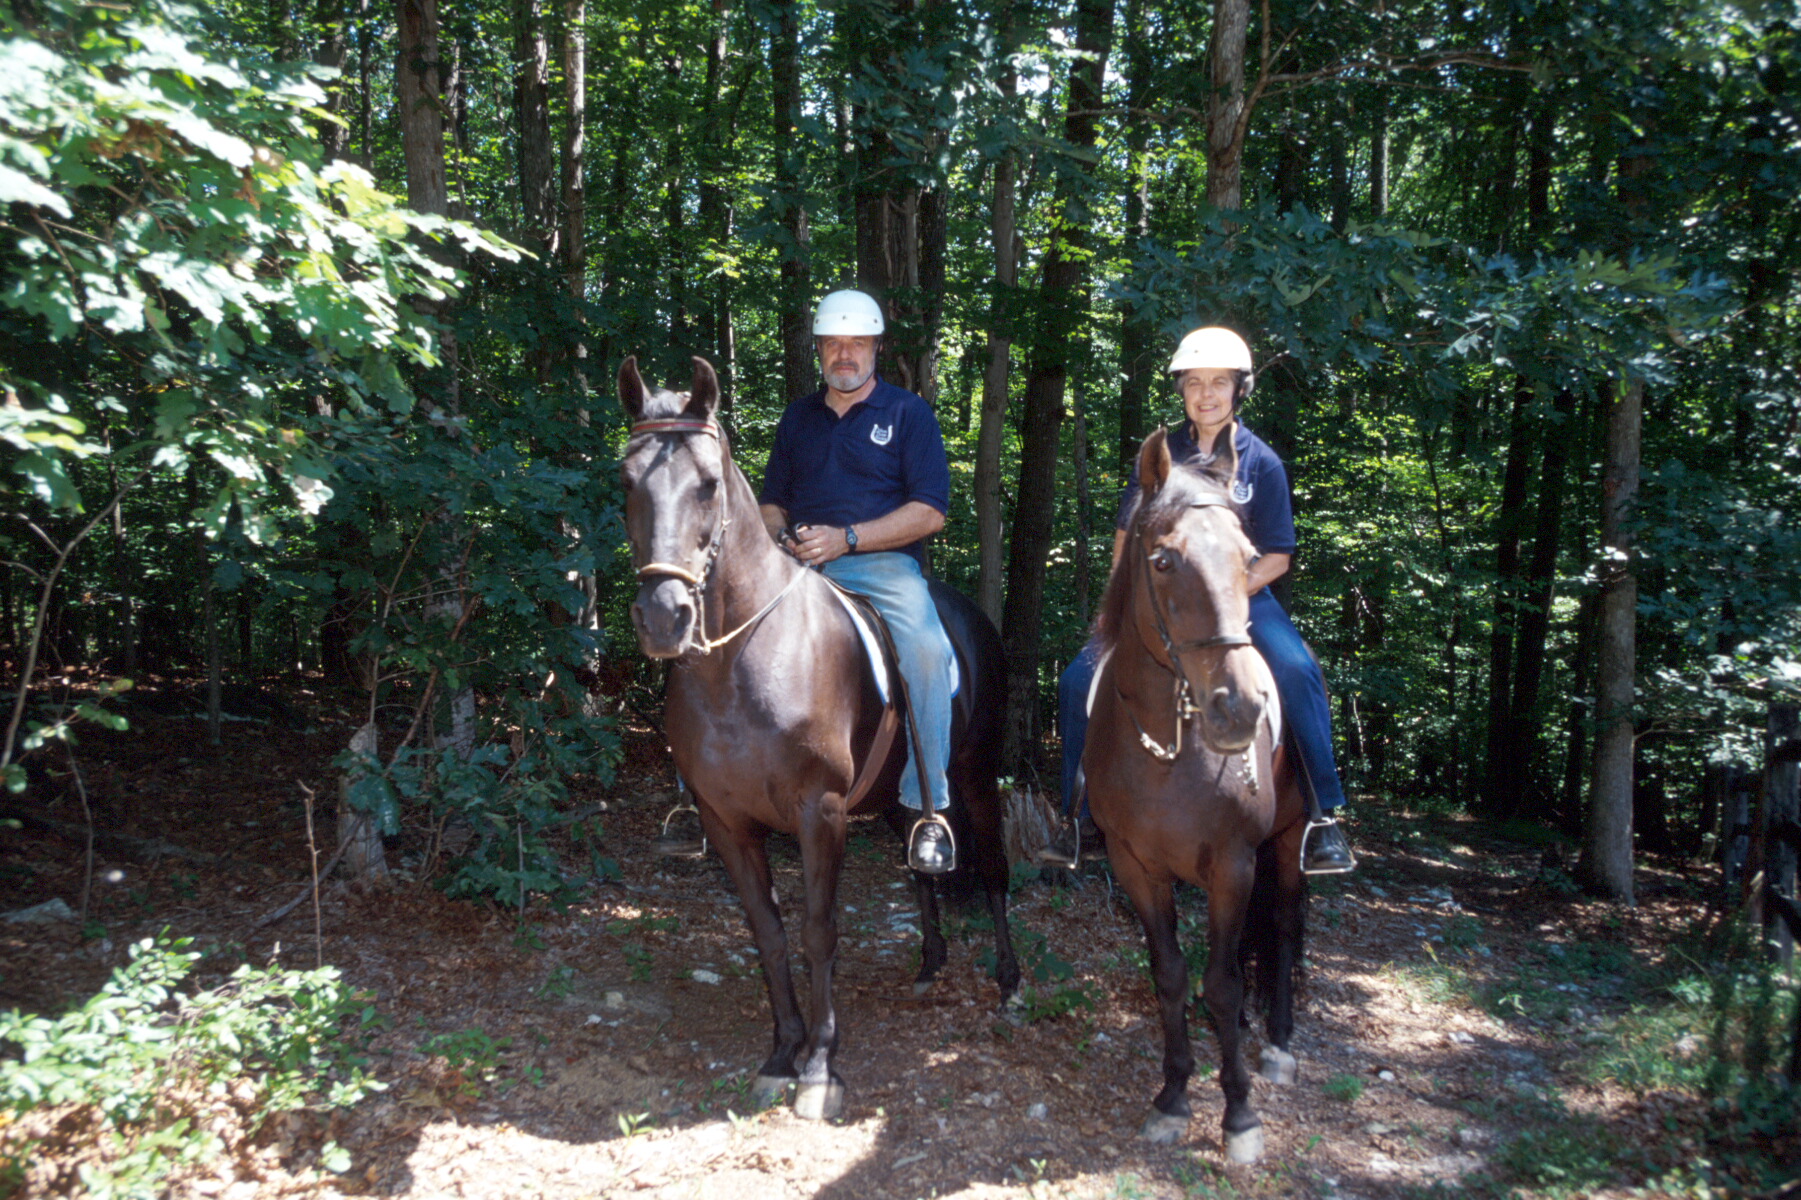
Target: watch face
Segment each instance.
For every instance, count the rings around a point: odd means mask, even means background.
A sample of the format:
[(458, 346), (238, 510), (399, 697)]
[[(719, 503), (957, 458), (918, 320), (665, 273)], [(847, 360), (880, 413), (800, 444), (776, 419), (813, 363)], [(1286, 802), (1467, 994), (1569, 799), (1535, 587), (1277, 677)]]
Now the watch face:
[(852, 550), (856, 549), (858, 542), (858, 537), (854, 527), (847, 527), (845, 532), (847, 547)]

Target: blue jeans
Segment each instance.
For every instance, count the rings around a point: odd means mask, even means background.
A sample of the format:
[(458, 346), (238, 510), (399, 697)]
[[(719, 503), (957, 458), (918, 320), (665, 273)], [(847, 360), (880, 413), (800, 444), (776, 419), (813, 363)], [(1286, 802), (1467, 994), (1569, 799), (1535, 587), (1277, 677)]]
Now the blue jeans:
[[(1279, 602), (1266, 587), (1250, 598), (1251, 639), (1270, 667), (1282, 705), (1288, 741), (1297, 753), (1302, 781), (1323, 813), (1328, 813), (1346, 803), (1333, 754), (1329, 704), (1320, 667)], [(1072, 800), (1088, 723), (1087, 696), (1097, 667), (1098, 649), (1092, 639), (1062, 673), (1059, 683), (1059, 726), (1063, 744), (1063, 803), (1067, 814)]]
[[(955, 672), (954, 650), (938, 616), (918, 561), (900, 551), (845, 555), (824, 565), (822, 571), (833, 581), (872, 600), (892, 633), (924, 752), (934, 811), (944, 812), (950, 804), (946, 772), (949, 761)], [(912, 810), (922, 810), (917, 769), (909, 762), (901, 777), (901, 803)]]

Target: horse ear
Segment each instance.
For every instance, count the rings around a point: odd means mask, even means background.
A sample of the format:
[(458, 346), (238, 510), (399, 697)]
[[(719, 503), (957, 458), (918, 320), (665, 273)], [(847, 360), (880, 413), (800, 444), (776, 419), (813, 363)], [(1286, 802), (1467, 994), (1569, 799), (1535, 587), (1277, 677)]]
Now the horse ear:
[(707, 360), (695, 355), (692, 360), (694, 369), (689, 401), (684, 415), (701, 419), (712, 419), (720, 403), (720, 392), (716, 372)]
[(1167, 480), (1171, 467), (1171, 457), (1168, 449), (1166, 428), (1160, 426), (1142, 443), (1138, 465), (1138, 475), (1141, 494), (1147, 496), (1155, 494)]
[(642, 419), (647, 396), (646, 389), (639, 372), (635, 356), (627, 356), (621, 365), (618, 375), (618, 392), (623, 407), (634, 422)]
[(1230, 486), (1237, 477), (1239, 457), (1236, 445), (1237, 423), (1234, 419), (1216, 435), (1213, 452), (1204, 460), (1203, 473), (1222, 486)]

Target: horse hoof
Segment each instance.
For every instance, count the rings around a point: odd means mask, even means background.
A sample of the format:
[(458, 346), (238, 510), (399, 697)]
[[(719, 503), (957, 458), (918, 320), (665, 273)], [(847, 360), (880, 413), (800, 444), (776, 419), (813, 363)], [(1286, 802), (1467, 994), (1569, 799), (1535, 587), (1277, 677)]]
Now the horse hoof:
[(912, 986), (913, 995), (917, 997), (926, 995), (931, 989), (933, 985), (933, 981), (929, 980), (916, 980)]
[(845, 1090), (843, 1084), (836, 1082), (822, 1084), (805, 1084), (800, 1086), (796, 1095), (794, 1109), (797, 1116), (809, 1120), (825, 1120), (838, 1118), (843, 1113)]
[(1266, 1046), (1262, 1052), (1260, 1074), (1271, 1083), (1284, 1086), (1294, 1084), (1298, 1077), (1298, 1065), (1296, 1057), (1284, 1050), (1271, 1046)]
[(1153, 1144), (1167, 1145), (1176, 1143), (1185, 1132), (1188, 1122), (1187, 1117), (1169, 1115), (1154, 1109), (1145, 1122), (1140, 1133), (1142, 1139)]
[(1261, 1124), (1242, 1131), (1225, 1135), (1225, 1148), (1227, 1161), (1234, 1164), (1248, 1164), (1256, 1162), (1262, 1157), (1264, 1149), (1264, 1138)]
[(752, 1104), (759, 1109), (768, 1107), (783, 1100), (789, 1088), (797, 1082), (793, 1077), (772, 1076), (759, 1074), (755, 1079), (749, 1093)]

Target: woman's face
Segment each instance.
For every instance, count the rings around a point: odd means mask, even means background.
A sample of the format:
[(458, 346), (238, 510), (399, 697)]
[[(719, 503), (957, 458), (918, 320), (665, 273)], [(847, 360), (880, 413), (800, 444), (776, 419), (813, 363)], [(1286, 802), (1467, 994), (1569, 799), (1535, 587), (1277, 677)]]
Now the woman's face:
[(1207, 445), (1217, 433), (1229, 424), (1233, 415), (1233, 402), (1237, 384), (1237, 372), (1224, 368), (1194, 368), (1182, 372), (1177, 382), (1187, 416), (1194, 425), (1203, 446)]

